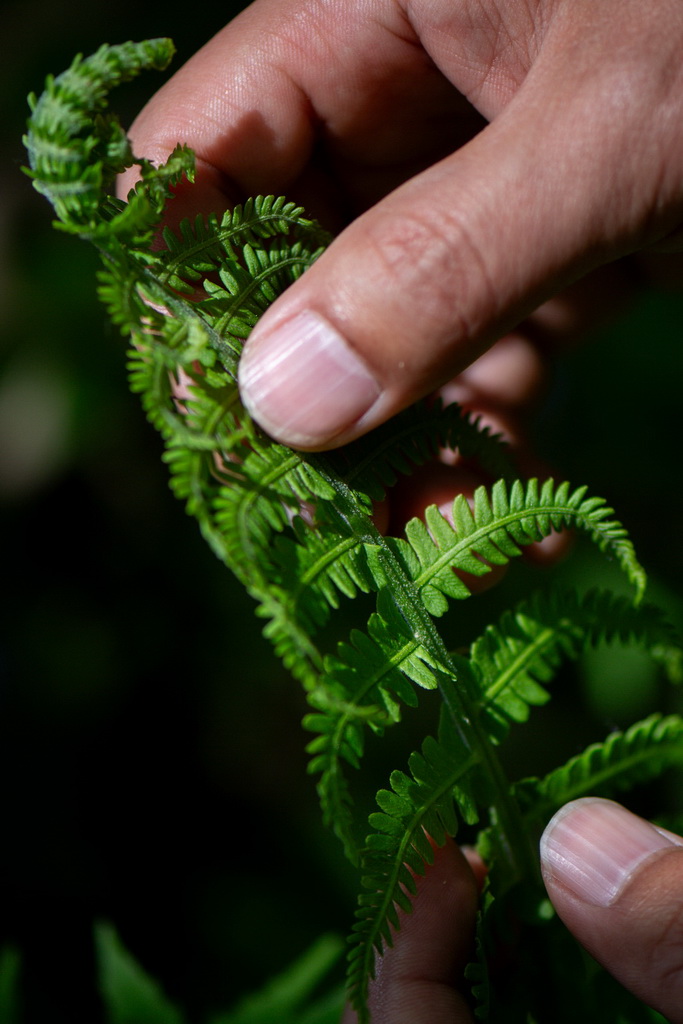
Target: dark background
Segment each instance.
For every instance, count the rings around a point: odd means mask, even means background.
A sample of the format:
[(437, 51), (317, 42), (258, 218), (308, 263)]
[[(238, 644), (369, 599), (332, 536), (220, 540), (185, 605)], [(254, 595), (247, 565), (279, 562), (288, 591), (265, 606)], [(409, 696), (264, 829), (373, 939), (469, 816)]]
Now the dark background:
[[(208, 550), (168, 488), (158, 441), (126, 387), (123, 341), (107, 326), (94, 294), (96, 259), (86, 246), (51, 230), (51, 211), (20, 172), (27, 92), (41, 90), (46, 73), (63, 71), (76, 52), (90, 52), (102, 43), (170, 34), (179, 48), (175, 68), (244, 5), (174, 5), (72, 1), (66, 7), (38, 0), (3, 5), (5, 52), (0, 70), (3, 159), (0, 200), (0, 483), (2, 614), (0, 620), (0, 944), (13, 943), (23, 951), (25, 1020), (97, 1024), (101, 1014), (93, 970), (92, 921), (111, 919), (133, 953), (195, 1021), (228, 1005), (286, 964), (322, 931), (349, 929), (357, 881), (320, 823), (312, 779), (306, 777), (301, 695), (271, 656), (249, 601)], [(635, 295), (633, 308), (562, 363), (537, 425), (539, 446), (569, 478), (607, 497), (630, 530), (654, 582), (651, 594), (664, 602), (677, 623), (683, 623), (680, 459), (683, 295), (673, 272), (671, 287)], [(519, 771), (541, 771), (607, 730), (668, 704), (655, 673), (641, 658), (599, 651), (558, 681), (558, 697), (510, 747), (509, 760)], [(540, 574), (514, 568), (501, 588), (463, 612), (462, 637), (466, 638)], [(433, 714), (428, 703), (387, 742), (389, 766), (401, 766)], [(583, 585), (611, 577), (611, 568), (580, 546), (560, 572)], [(113, 103), (126, 124), (163, 79), (150, 75), (118, 91)], [(382, 785), (387, 766), (372, 749), (370, 760)]]

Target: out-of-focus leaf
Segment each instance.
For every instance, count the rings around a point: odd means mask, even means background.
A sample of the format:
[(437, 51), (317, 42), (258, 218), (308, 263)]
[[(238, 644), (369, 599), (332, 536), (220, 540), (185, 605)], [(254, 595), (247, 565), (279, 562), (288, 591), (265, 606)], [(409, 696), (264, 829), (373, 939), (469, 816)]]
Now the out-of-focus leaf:
[(344, 996), (342, 986), (314, 1000), (314, 992), (340, 959), (345, 945), (339, 936), (324, 935), (297, 960), (269, 982), (262, 990), (244, 998), (233, 1010), (212, 1019), (210, 1024), (337, 1024), (341, 1014)]
[(158, 983), (148, 975), (123, 946), (113, 926), (105, 921), (96, 925), (95, 938), (98, 957), (100, 986), (109, 1024), (184, 1024), (183, 1016), (167, 997)]
[(12, 946), (6, 946), (0, 953), (0, 1020), (5, 1024), (19, 1024), (20, 1018), (20, 1005), (19, 976), (21, 961), (19, 950)]

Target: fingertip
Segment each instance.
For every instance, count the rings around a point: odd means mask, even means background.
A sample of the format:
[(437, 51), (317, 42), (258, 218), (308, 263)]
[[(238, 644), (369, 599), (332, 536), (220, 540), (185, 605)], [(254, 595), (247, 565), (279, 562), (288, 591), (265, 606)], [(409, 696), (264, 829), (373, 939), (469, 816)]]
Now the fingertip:
[(551, 886), (562, 886), (586, 903), (606, 908), (616, 901), (629, 881), (649, 858), (675, 846), (672, 840), (649, 823), (610, 800), (587, 797), (566, 804), (550, 821), (541, 839), (541, 858), (544, 875)]
[(381, 397), (381, 388), (367, 364), (329, 320), (313, 310), (303, 309), (288, 318), (263, 321), (254, 330), (244, 350), (239, 369), (239, 383), (242, 400), (248, 412), (264, 430), (277, 440), (296, 448), (309, 449), (332, 447), (350, 438), (358, 424), (377, 406)]
[[(409, 1021), (413, 1024), (470, 1024), (471, 1018), (466, 1003), (459, 990), (460, 977), (471, 956), (478, 896), (478, 886), (467, 858), (454, 841), (448, 840), (442, 847), (434, 846), (434, 860), (422, 876), (416, 876), (417, 892), (413, 900), (411, 913), (400, 912), (401, 927), (395, 936), (394, 944), (378, 959), (376, 977), (370, 988), (369, 1002), (373, 1024), (395, 1024), (399, 1021)], [(350, 1024), (354, 1019), (351, 1014), (343, 1024)]]
[(677, 1023), (683, 1022), (683, 839), (658, 828), (610, 800), (587, 797), (568, 803), (554, 816), (541, 839), (541, 866), (549, 895), (561, 919), (588, 951), (636, 996)]

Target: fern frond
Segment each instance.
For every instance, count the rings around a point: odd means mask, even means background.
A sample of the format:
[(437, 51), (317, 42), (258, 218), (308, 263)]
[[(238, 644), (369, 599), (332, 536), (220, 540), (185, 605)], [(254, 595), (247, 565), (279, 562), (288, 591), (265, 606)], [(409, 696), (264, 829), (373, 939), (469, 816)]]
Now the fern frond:
[(585, 486), (572, 490), (567, 482), (556, 485), (552, 479), (545, 481), (539, 491), (538, 481), (533, 479), (525, 483), (516, 480), (509, 488), (504, 480), (496, 481), (490, 495), (484, 486), (476, 489), (473, 509), (463, 495), (456, 496), (452, 509), (453, 526), (434, 505), (425, 511), (425, 520), (413, 519), (406, 525), (406, 540), (392, 541), (397, 556), (420, 592), (425, 606), (432, 615), (440, 616), (447, 610), (449, 598), (469, 597), (470, 590), (453, 569), (480, 576), (490, 571), (492, 565), (502, 565), (521, 553), (521, 548), (544, 538), (552, 532), (573, 527), (586, 532), (601, 550), (612, 555), (618, 562), (636, 591), (636, 601), (641, 599), (646, 580), (644, 571), (637, 561), (633, 547), (623, 526), (610, 518), (612, 511), (600, 497), (586, 497)]
[[(277, 561), (270, 558), (281, 546), (272, 544), (272, 534), (290, 530), (291, 502), (316, 499), (315, 491), (322, 488), (321, 483), (302, 470), (298, 459), (280, 461), (272, 450), (262, 459), (263, 452), (236, 443), (229, 453), (236, 457), (233, 464), (223, 462), (226, 450), (218, 443), (204, 451), (201, 442), (193, 446), (180, 436), (179, 442), (168, 445), (164, 458), (171, 470), (171, 486), (177, 497), (184, 501), (188, 512), (196, 518), (203, 535), (217, 556), (235, 573), (258, 604), (256, 614), (267, 620), (264, 631), (285, 667), (309, 690), (317, 688), (324, 660), (313, 641), (314, 623), (292, 597), (287, 587), (277, 584)], [(207, 436), (198, 430), (199, 442), (208, 441)], [(216, 409), (208, 404), (209, 415)]]
[(106, 267), (98, 273), (98, 297), (105, 307), (112, 323), (118, 327), (122, 335), (127, 337), (138, 331), (147, 314), (148, 310), (139, 292), (137, 285), (137, 276), (133, 268), (124, 263), (115, 268)]
[(223, 213), (220, 219), (213, 213), (206, 219), (199, 214), (193, 223), (185, 219), (176, 231), (166, 228), (163, 233), (166, 250), (159, 254), (160, 280), (172, 287), (182, 291), (220, 269), (226, 261), (239, 262), (244, 246), (263, 248), (263, 240), (288, 237), (293, 242), (305, 242), (309, 251), (318, 251), (329, 243), (331, 237), (316, 222), (305, 217), (303, 208), (281, 196), (268, 195), (252, 198)]
[[(374, 950), (391, 941), (391, 927), (398, 927), (397, 906), (408, 911), (414, 887), (406, 867), (419, 874), (431, 860), (426, 834), (438, 845), (457, 832), (456, 807), (467, 823), (477, 820), (477, 802), (487, 802), (485, 771), (470, 750), (464, 749), (442, 705), (439, 740), (426, 740), (421, 756), (413, 754), (410, 763), (411, 776), (393, 772), (390, 791), (379, 791), (378, 802), (382, 811), (369, 819), (377, 831), (370, 836), (363, 856), (364, 886), (371, 891), (361, 898), (355, 931), (358, 944), (350, 956), (349, 987), (362, 1021), (368, 981), (372, 977)], [(521, 604), (515, 612), (506, 613), (497, 627), (492, 626), (473, 644), (469, 663), (456, 658), (459, 686), (480, 691), (482, 711), (497, 740), (512, 720), (524, 721), (532, 704), (544, 702), (549, 696), (543, 685), (553, 676), (562, 658), (576, 658), (585, 645), (603, 640), (639, 641), (657, 653), (674, 647), (674, 631), (657, 609), (649, 605), (638, 607), (609, 593), (592, 592), (582, 599), (572, 595), (535, 599)], [(660, 772), (664, 764), (683, 763), (683, 720), (675, 718), (662, 725), (649, 721), (622, 739), (610, 738), (605, 745), (597, 745), (542, 781), (528, 780), (513, 789), (513, 799), (537, 813), (549, 812), (548, 802), (560, 804), (571, 797), (572, 789), (598, 785), (601, 780), (629, 784)], [(499, 854), (495, 827), (483, 834), (490, 838), (492, 870), (504, 860)], [(433, 770), (424, 767), (428, 760)]]
[(386, 489), (394, 485), (400, 475), (409, 475), (417, 467), (437, 458), (442, 449), (460, 453), (464, 458), (475, 459), (482, 470), (494, 477), (513, 478), (513, 465), (506, 443), (475, 417), (464, 411), (456, 404), (443, 405), (440, 401), (425, 401), (417, 403), (360, 439), (327, 456), (331, 465), (348, 486), (378, 501), (386, 497)]
[(528, 822), (544, 822), (560, 807), (568, 801), (587, 795), (608, 795), (659, 776), (665, 768), (683, 765), (683, 717), (676, 715), (665, 716), (654, 714), (623, 731), (615, 731), (603, 742), (592, 744), (582, 753), (540, 779), (525, 779), (515, 785), (515, 794)]
[(557, 592), (539, 595), (504, 613), (499, 623), (492, 625), (473, 643), (470, 653), (471, 664), (481, 690), (481, 707), (492, 735), (497, 741), (506, 734), (511, 722), (523, 722), (528, 718), (530, 707), (544, 704), (551, 697), (544, 684), (551, 680), (564, 659), (574, 659), (589, 646), (602, 642), (609, 643), (635, 644), (649, 651), (656, 660), (666, 663), (669, 672), (680, 670), (683, 652), (672, 627), (659, 608), (648, 604), (635, 606), (626, 598), (607, 591), (592, 590), (586, 595)]
[(113, 237), (121, 237), (133, 247), (143, 248), (145, 262), (153, 262), (147, 254), (147, 245), (151, 241), (152, 231), (160, 221), (167, 201), (172, 194), (171, 188), (185, 178), (192, 183), (195, 172), (194, 154), (187, 146), (178, 144), (164, 163), (157, 165), (145, 160), (134, 160), (139, 165), (140, 177), (128, 196), (127, 203), (97, 228), (91, 239), (97, 244), (103, 240), (108, 244)]
[(79, 55), (67, 70), (56, 77), (49, 76), (39, 99), (30, 97), (31, 112), (24, 141), (27, 149), (34, 187), (51, 202), (63, 226), (78, 232), (91, 232), (100, 223), (102, 203), (115, 175), (132, 164), (133, 158), (128, 141), (118, 122), (105, 113), (110, 90), (148, 68), (164, 69), (174, 54), (174, 45), (167, 38), (136, 43), (129, 42), (114, 46), (103, 46), (87, 59)]
[(215, 501), (216, 522), (224, 535), (232, 558), (232, 567), (241, 579), (253, 580), (255, 571), (262, 575), (261, 565), (273, 532), (279, 532), (289, 525), (292, 514), (304, 503), (315, 503), (318, 498), (332, 498), (334, 493), (323, 478), (303, 456), (273, 442), (252, 437), (249, 449), (240, 461), (236, 478), (220, 489)]
[(231, 350), (231, 358), (226, 368), (235, 373), (244, 340), (267, 307), (316, 260), (323, 250), (319, 248), (312, 251), (299, 241), (285, 244), (279, 243), (267, 248), (254, 248), (245, 244), (243, 249), (244, 265), (236, 259), (224, 259), (218, 272), (220, 284), (206, 279), (203, 284), (209, 298), (197, 303), (197, 311), (209, 322)]
[(426, 737), (420, 752), (414, 752), (409, 759), (409, 775), (396, 770), (390, 777), (391, 789), (378, 791), (377, 802), (381, 810), (371, 815), (370, 824), (375, 830), (367, 839), (362, 861), (364, 894), (360, 895), (349, 958), (349, 995), (362, 1023), (368, 1020), (366, 1006), (367, 986), (374, 973), (375, 950), (382, 954), (384, 947), (393, 945), (392, 930), (400, 927), (398, 911), (411, 912), (411, 898), (416, 892), (414, 876), (424, 874), (427, 866), (433, 862), (433, 845), (442, 846), (448, 838), (456, 835), (459, 817), (470, 825), (478, 820), (472, 773), (477, 765), (477, 757), (463, 749), (459, 733), (453, 728), (451, 719), (442, 707), (438, 739)]
[[(220, 357), (224, 369), (235, 379), (243, 341), (266, 308), (318, 258), (329, 238), (316, 222), (304, 217), (302, 208), (280, 197), (266, 196), (256, 198), (225, 213), (220, 222), (214, 214), (206, 220), (198, 216), (194, 223), (183, 221), (176, 233), (167, 227), (163, 233), (168, 249), (135, 253), (146, 270), (140, 283), (151, 305), (166, 306), (172, 315), (181, 319), (196, 318), (205, 323), (212, 335), (212, 345)], [(128, 210), (149, 192), (151, 180), (143, 174), (143, 180), (129, 199)], [(204, 299), (198, 293), (198, 282), (203, 284)], [(163, 175), (164, 167), (154, 172)]]
[(298, 515), (292, 520), (293, 536), (280, 536), (275, 539), (271, 552), (272, 566), (271, 579), (287, 590), (292, 607), (301, 621), (307, 624), (306, 628), (313, 632), (328, 620), (330, 610), (339, 607), (341, 596), (352, 600), (359, 592), (368, 593), (378, 588), (368, 569), (364, 542), (351, 530), (343, 533), (324, 521), (313, 524), (308, 523)]
[(416, 687), (429, 690), (437, 688), (442, 669), (416, 635), (385, 592), (379, 594), (378, 611), (370, 617), (367, 632), (353, 629), (349, 642), (339, 644), (336, 654), (326, 659), (320, 686), (308, 699), (317, 712), (304, 718), (304, 727), (318, 735), (306, 748), (313, 756), (308, 769), (312, 773), (320, 773), (318, 788), (325, 821), (335, 829), (351, 856), (355, 857), (355, 843), (348, 834), (342, 832), (336, 809), (346, 800), (347, 787), (343, 775), (343, 762), (357, 768), (364, 749), (364, 733), (368, 725), (377, 733), (400, 720), (402, 704), (415, 708), (417, 701)]
[(326, 621), (329, 609), (337, 607), (339, 593), (351, 598), (358, 591), (380, 590), (387, 582), (383, 561), (388, 548), (378, 549), (376, 531), (371, 530), (368, 518), (372, 510), (371, 499), (381, 499), (400, 473), (410, 473), (417, 466), (434, 458), (441, 448), (458, 451), (467, 458), (474, 457), (486, 468), (503, 466), (510, 471), (505, 444), (455, 405), (444, 407), (425, 402), (417, 404), (357, 442), (337, 452), (305, 456), (303, 461), (314, 470), (319, 469), (344, 485), (344, 495), (353, 507), (353, 522), (346, 513), (340, 514), (339, 500), (324, 500), (316, 506), (316, 524), (300, 522), (295, 544), (290, 538), (277, 539), (272, 557), (271, 577), (289, 587), (293, 601), (307, 614), (309, 623)]

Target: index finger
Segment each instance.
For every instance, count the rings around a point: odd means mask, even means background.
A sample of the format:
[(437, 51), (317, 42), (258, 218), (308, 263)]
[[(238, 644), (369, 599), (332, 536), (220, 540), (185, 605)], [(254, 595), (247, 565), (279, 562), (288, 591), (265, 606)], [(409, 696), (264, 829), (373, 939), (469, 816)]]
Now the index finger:
[[(249, 195), (277, 192), (306, 205), (309, 213), (320, 216), (352, 216), (406, 179), (464, 141), (470, 108), (416, 44), (412, 30), (395, 2), (374, 4), (370, 15), (365, 4), (349, 0), (344, 4), (301, 3), (296, 0), (256, 0), (195, 54), (150, 101), (130, 129), (135, 155), (163, 162), (179, 141), (192, 147), (197, 159), (197, 183), (191, 193), (179, 189), (173, 219), (186, 213), (219, 211)], [(134, 169), (122, 179), (121, 190), (125, 194), (134, 182)]]
[[(371, 983), (369, 1001), (373, 1024), (471, 1024), (472, 1019), (466, 1000), (458, 989), (462, 973), (472, 954), (478, 890), (485, 869), (474, 855), (472, 865), (453, 840), (448, 840), (444, 847), (434, 847), (434, 861), (423, 876), (416, 878), (417, 892), (410, 915), (400, 911), (401, 925), (393, 946), (378, 959), (375, 981)], [(348, 1008), (341, 1024), (355, 1024), (355, 1014)]]

